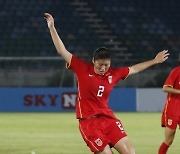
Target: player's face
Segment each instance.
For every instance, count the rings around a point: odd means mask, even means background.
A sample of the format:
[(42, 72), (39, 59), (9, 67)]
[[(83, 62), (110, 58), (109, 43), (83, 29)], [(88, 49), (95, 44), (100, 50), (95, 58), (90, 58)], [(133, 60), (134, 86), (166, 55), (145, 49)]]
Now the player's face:
[(96, 74), (100, 75), (104, 75), (108, 70), (110, 66), (111, 61), (109, 60), (111, 59), (100, 59), (93, 61), (94, 65), (94, 70)]

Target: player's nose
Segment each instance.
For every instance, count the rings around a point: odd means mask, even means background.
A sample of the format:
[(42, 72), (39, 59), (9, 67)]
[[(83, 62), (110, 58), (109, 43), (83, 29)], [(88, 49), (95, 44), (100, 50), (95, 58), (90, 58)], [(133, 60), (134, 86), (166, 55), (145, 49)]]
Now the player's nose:
[(105, 66), (102, 66), (101, 69), (101, 71), (105, 71)]

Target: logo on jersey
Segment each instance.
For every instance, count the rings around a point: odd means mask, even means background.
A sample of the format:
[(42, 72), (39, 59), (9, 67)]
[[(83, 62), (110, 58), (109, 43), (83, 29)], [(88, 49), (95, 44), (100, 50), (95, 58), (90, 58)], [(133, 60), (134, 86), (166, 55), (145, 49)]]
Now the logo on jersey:
[(172, 120), (170, 119), (168, 119), (168, 125), (172, 125)]
[(102, 146), (103, 144), (102, 140), (99, 138), (95, 140), (95, 142), (98, 146)]
[(87, 76), (91, 77), (94, 75), (90, 74)]
[(112, 83), (112, 76), (108, 76), (108, 82), (111, 83)]

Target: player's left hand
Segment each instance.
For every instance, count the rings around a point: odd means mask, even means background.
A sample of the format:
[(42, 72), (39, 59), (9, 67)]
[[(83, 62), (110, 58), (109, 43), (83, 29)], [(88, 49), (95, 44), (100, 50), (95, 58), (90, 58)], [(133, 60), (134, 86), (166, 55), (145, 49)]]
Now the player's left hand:
[(156, 63), (162, 63), (167, 60), (169, 55), (168, 50), (164, 50), (160, 52), (159, 52), (154, 59)]

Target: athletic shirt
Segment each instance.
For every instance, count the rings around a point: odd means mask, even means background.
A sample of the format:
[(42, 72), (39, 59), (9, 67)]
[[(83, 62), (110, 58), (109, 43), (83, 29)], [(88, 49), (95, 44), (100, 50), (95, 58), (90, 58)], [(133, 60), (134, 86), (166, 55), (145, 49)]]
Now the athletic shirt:
[(111, 117), (115, 117), (112, 111), (108, 106), (108, 101), (110, 93), (111, 92), (113, 88), (119, 80), (124, 79), (128, 76), (129, 72), (129, 68), (127, 67), (113, 68), (109, 68), (105, 75), (99, 75), (94, 72), (94, 66), (93, 64), (89, 64), (78, 58), (73, 55), (70, 64), (67, 64), (67, 68), (70, 68), (76, 75), (78, 86), (78, 96), (76, 104), (76, 117), (77, 119), (84, 118), (88, 118), (97, 115), (101, 115)]
[[(164, 109), (167, 114), (173, 115), (180, 116), (180, 94), (176, 94), (168, 93), (166, 103), (165, 109)], [(180, 66), (179, 66), (175, 68), (171, 71), (171, 72), (166, 80), (164, 85), (167, 86), (169, 86), (176, 89), (180, 89)]]

